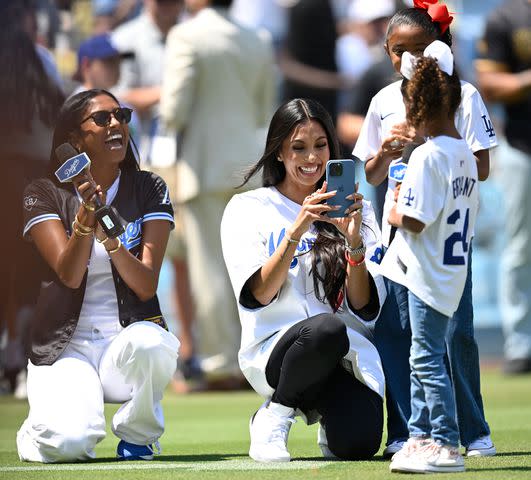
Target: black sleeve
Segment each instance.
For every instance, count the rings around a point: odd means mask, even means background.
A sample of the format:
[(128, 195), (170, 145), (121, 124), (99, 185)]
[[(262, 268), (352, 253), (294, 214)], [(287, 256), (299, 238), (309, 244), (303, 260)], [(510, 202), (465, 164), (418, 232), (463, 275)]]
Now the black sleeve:
[[(370, 292), (370, 298), (369, 303), (362, 308), (358, 310), (354, 309), (349, 301), (349, 306), (353, 312), (361, 318), (366, 321), (371, 321), (375, 319), (380, 309), (378, 291), (373, 278), (371, 274), (369, 274)], [(347, 301), (348, 303), (348, 296)]]
[(144, 198), (143, 221), (158, 220), (168, 220), (173, 228), (174, 224), (173, 218), (174, 214), (170, 198), (169, 190), (163, 179), (157, 175), (151, 172), (141, 172), (144, 176)]
[(23, 199), (23, 204), (24, 224), (23, 235), (26, 240), (31, 239), (30, 231), (33, 226), (44, 221), (53, 220), (61, 220), (59, 206), (57, 199), (57, 188), (49, 179), (39, 179), (30, 183), (25, 189)]

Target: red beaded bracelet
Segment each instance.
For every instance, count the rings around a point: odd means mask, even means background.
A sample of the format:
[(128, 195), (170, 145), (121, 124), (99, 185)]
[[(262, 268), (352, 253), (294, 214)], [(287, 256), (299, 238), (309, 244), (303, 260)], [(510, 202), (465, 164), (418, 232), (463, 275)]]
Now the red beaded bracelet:
[(349, 265), (353, 267), (355, 267), (359, 266), (365, 262), (365, 256), (362, 257), (360, 261), (356, 261), (350, 257), (348, 252), (349, 251), (345, 250), (345, 258)]

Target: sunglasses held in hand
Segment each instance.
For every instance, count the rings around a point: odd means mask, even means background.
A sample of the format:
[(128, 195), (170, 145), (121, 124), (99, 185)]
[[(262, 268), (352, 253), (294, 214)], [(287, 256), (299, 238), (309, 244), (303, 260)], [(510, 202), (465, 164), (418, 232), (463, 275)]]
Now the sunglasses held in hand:
[(81, 124), (90, 119), (92, 119), (97, 126), (102, 127), (106, 127), (110, 125), (112, 116), (121, 124), (127, 124), (131, 121), (131, 117), (133, 110), (129, 108), (123, 107), (119, 107), (109, 111), (98, 111), (93, 113), (80, 122)]

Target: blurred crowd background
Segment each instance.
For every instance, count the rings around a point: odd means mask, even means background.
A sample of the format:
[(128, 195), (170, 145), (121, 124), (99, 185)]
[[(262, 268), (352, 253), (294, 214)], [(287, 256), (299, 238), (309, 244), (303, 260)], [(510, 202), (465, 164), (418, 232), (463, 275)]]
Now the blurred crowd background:
[[(171, 168), (175, 160), (179, 137), (159, 126), (157, 113), (165, 64), (166, 36), (173, 25), (188, 21), (211, 2), (204, 0), (20, 0), (31, 6), (34, 15), (27, 28), (35, 43), (46, 70), (67, 97), (81, 88), (110, 88), (124, 103), (136, 110), (131, 133), (139, 147), (143, 169)], [(350, 156), (364, 114), (362, 105), (370, 103), (371, 75), (393, 80), (383, 47), (387, 21), (399, 7), (411, 6), (412, 2), (388, 0), (234, 0), (230, 9), (233, 20), (270, 37), (274, 53), (274, 94), (271, 99), (270, 112), (285, 99), (296, 96), (314, 96), (325, 105), (335, 119), (346, 157)], [(494, 151), (490, 178), (481, 184), (481, 207), (474, 244), (473, 279), (476, 329), (499, 328), (501, 323), (497, 295), (497, 282), (501, 247), (504, 241), (502, 219), (500, 215), (501, 197), (496, 171), (497, 159)], [(454, 0), (446, 2), (455, 19), (451, 27), (457, 64), (462, 78), (476, 85), (474, 61), (487, 16), (502, 0)], [(15, 352), (25, 324), (23, 318), (31, 315), (18, 304), (15, 310), (4, 314), (3, 325), (16, 323), (17, 334), (3, 333), (1, 367), (6, 375), (1, 388), (6, 392), (16, 388), (23, 362)], [(184, 265), (166, 260), (158, 287), (163, 310), (175, 332), (183, 327), (179, 317), (188, 314), (172, 300)], [(378, 205), (378, 191), (364, 182), (362, 166), (358, 171), (361, 192)], [(491, 104), (489, 109), (500, 136), (501, 111)], [(315, 12), (326, 12), (322, 15), (304, 16), (304, 5)], [(185, 377), (194, 376), (194, 365), (189, 363)], [(223, 112), (211, 111), (222, 122)], [(3, 75), (9, 75), (9, 66), (3, 65)], [(16, 395), (25, 396), (22, 386)], [(249, 165), (258, 159), (249, 157)]]

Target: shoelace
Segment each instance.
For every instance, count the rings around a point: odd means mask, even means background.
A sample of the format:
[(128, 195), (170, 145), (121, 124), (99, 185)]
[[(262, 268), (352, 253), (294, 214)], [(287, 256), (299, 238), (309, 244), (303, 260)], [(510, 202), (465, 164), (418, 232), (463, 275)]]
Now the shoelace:
[(274, 425), (272, 429), (270, 438), (272, 441), (279, 440), (286, 444), (287, 438), (290, 428), (290, 424), (294, 424), (296, 421), (295, 419), (288, 417), (281, 417), (275, 416), (277, 421)]

